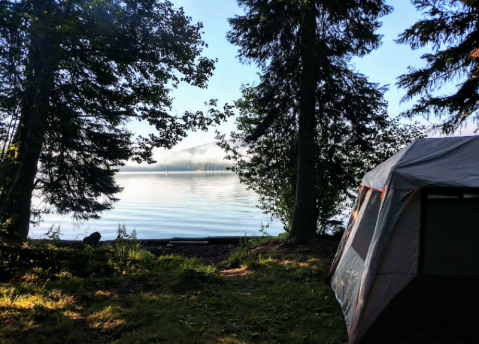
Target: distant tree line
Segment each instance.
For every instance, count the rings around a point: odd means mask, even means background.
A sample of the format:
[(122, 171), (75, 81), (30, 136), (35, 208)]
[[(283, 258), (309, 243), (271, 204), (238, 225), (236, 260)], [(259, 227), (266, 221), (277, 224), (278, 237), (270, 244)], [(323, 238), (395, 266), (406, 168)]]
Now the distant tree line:
[(226, 171), (232, 166), (228, 164), (208, 163), (200, 163), (202, 164), (187, 162), (183, 163), (179, 162), (178, 163), (165, 165), (161, 164), (138, 166), (131, 165), (127, 166), (121, 168), (120, 171), (125, 172), (140, 172), (144, 171), (151, 172), (170, 172), (193, 171)]

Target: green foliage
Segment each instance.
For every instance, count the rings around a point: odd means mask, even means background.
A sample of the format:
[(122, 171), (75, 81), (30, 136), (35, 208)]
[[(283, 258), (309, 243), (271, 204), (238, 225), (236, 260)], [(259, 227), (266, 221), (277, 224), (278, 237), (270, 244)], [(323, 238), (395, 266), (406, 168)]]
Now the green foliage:
[[(337, 118), (323, 121), (319, 109), (317, 113), (318, 118), (315, 156), (317, 225), (320, 234), (342, 231), (341, 218), (356, 196), (351, 190), (357, 189), (364, 174), (416, 139), (424, 136), (425, 128), (416, 124), (401, 124), (398, 119), (392, 120), (387, 117), (383, 104), (371, 123), (364, 123), (359, 136), (353, 123), (339, 113)], [(283, 222), (285, 231), (291, 231), (296, 189), (297, 155), (297, 122), (288, 112), (278, 117), (266, 132), (254, 142), (248, 142), (248, 137), (253, 134), (264, 116), (258, 105), (260, 101), (257, 87), (243, 87), (243, 97), (235, 103), (241, 113), (236, 121), (237, 131), (231, 134), (231, 140), (226, 140), (224, 135), (217, 135), (221, 146), (228, 154), (226, 158), (233, 162), (232, 171), (238, 174), (241, 182), (258, 193), (260, 197), (260, 209)], [(358, 105), (356, 116), (362, 115)], [(381, 100), (381, 95), (377, 94), (377, 101)], [(364, 102), (375, 101), (363, 99)]]
[(250, 258), (250, 253), (251, 249), (260, 245), (277, 240), (280, 237), (273, 237), (266, 232), (262, 223), (260, 231), (262, 234), (261, 236), (250, 239), (247, 238), (246, 233), (244, 238), (240, 238), (239, 246), (231, 252), (228, 258), (228, 265), (231, 267), (238, 267), (242, 265), (251, 267), (254, 263)]
[(119, 223), (118, 228), (118, 234), (113, 247), (114, 259), (114, 263), (123, 265), (127, 269), (143, 267), (151, 264), (154, 259), (154, 255), (147, 251), (140, 248), (140, 245), (137, 239), (137, 234), (135, 228), (129, 235), (124, 224), (122, 227)]
[[(403, 116), (410, 117), (421, 115), (428, 119), (433, 115), (439, 120), (434, 127), (447, 134), (451, 134), (468, 119), (477, 120), (479, 115), (479, 103), (477, 92), (479, 85), (478, 73), (479, 53), (476, 37), (479, 31), (479, 0), (411, 0), (417, 9), (422, 12), (425, 17), (403, 32), (398, 39), (399, 43), (410, 45), (412, 49), (418, 49), (424, 47), (432, 47), (433, 53), (424, 54), (422, 58), (426, 63), (426, 67), (418, 68), (409, 67), (409, 72), (399, 77), (397, 85), (408, 90), (403, 100), (417, 100), (416, 104), (409, 110), (403, 113)], [(455, 82), (456, 90), (453, 94), (446, 95), (436, 92), (445, 84), (450, 84)]]
[(249, 257), (249, 253), (250, 249), (253, 246), (246, 240), (242, 241), (240, 241), (240, 246), (233, 251), (228, 258), (228, 265), (231, 267), (238, 267), (246, 261)]
[[(108, 0), (104, 1), (86, 0), (61, 1), (55, 0), (11, 1), (0, 1), (0, 161), (0, 223), (25, 237), (28, 233), (29, 208), (32, 191), (36, 190), (50, 208), (61, 214), (71, 213), (77, 219), (85, 220), (98, 217), (101, 212), (111, 209), (121, 188), (114, 181), (115, 167), (121, 166), (128, 160), (153, 163), (152, 150), (157, 147), (171, 148), (187, 135), (188, 130), (206, 130), (210, 125), (218, 124), (231, 114), (230, 107), (219, 110), (215, 99), (207, 103), (208, 111), (190, 111), (180, 115), (170, 114), (172, 102), (171, 90), (183, 82), (204, 89), (213, 72), (215, 61), (202, 56), (205, 43), (201, 38), (202, 23), (193, 24), (182, 9), (175, 9), (170, 1), (142, 0)], [(135, 136), (127, 126), (132, 121), (145, 121), (155, 129), (148, 137)]]
[[(169, 255), (158, 257), (150, 269), (124, 274), (99, 273), (84, 275), (76, 272), (58, 273), (58, 279), (53, 273), (39, 270), (36, 265), (42, 261), (39, 253), (50, 247), (53, 253), (68, 252), (62, 263), (64, 268), (70, 266), (82, 249), (35, 242), (27, 247), (0, 246), (1, 253), (9, 250), (7, 254), (0, 253), (2, 261), (10, 257), (22, 256), (15, 263), (20, 270), (8, 281), (0, 274), (0, 342), (7, 344), (19, 343), (32, 344), (42, 342), (93, 343), (104, 341), (119, 343), (250, 343), (343, 343), (348, 339), (340, 308), (331, 289), (324, 281), (330, 265), (330, 258), (293, 249), (259, 247), (262, 251), (250, 254), (256, 265), (255, 269), (230, 270), (231, 275), (220, 276), (213, 267), (202, 264), (200, 260)], [(103, 247), (95, 250), (97, 262), (107, 260), (111, 252)]]
[(206, 266), (198, 259), (192, 258), (194, 259), (182, 259), (181, 267), (176, 281), (172, 285), (174, 289), (178, 291), (183, 292), (202, 289), (202, 288), (206, 283), (210, 284), (213, 283), (219, 285), (221, 285), (223, 281), (218, 276), (216, 268), (210, 266)]
[(47, 239), (56, 241), (60, 241), (61, 239), (60, 237), (62, 234), (59, 226), (55, 229), (53, 224), (43, 236)]
[(95, 248), (89, 245), (86, 245), (82, 253), (85, 259), (85, 273), (89, 274), (93, 272), (95, 267), (96, 264), (97, 266), (97, 262), (95, 260)]
[[(238, 133), (232, 134), (233, 144), (223, 141), (222, 147), (231, 153), (230, 158), (237, 163), (234, 168), (244, 182), (260, 193), (263, 209), (282, 220), (287, 230), (292, 231), (296, 241), (303, 241), (314, 235), (318, 226), (320, 232), (324, 232), (330, 220), (337, 214), (344, 192), (351, 184), (362, 154), (372, 150), (370, 137), (387, 128), (386, 104), (383, 98), (385, 88), (369, 82), (365, 76), (356, 72), (350, 62), (353, 56), (363, 56), (380, 46), (380, 36), (375, 31), (381, 26), (379, 19), (392, 10), (383, 0), (347, 1), (309, 0), (300, 2), (291, 0), (281, 1), (241, 0), (237, 2), (245, 8), (245, 15), (229, 19), (232, 29), (228, 34), (229, 41), (238, 46), (240, 58), (257, 64), (261, 69), (259, 85), (243, 88), (243, 97), (235, 105), (241, 110), (237, 123)], [(241, 154), (240, 147), (246, 147), (245, 158)]]

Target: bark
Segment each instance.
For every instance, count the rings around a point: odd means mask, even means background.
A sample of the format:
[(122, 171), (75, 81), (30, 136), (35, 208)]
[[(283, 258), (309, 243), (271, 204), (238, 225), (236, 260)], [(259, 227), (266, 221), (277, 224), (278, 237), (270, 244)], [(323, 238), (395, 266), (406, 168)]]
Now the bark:
[[(39, 144), (31, 144), (34, 142), (30, 142), (29, 146), (24, 155), (24, 160), (18, 174), (18, 178), (12, 188), (12, 190), (4, 216), (7, 232), (11, 235), (16, 235), (25, 238), (28, 236), (31, 210), (31, 202), (38, 162), (42, 146)], [(38, 134), (39, 129), (34, 131), (38, 132), (33, 134)]]
[(302, 68), (300, 86), (300, 109), (298, 135), (298, 161), (297, 178), (296, 197), (293, 218), (292, 234), (294, 242), (298, 244), (307, 242), (316, 235), (316, 218), (315, 193), (315, 142), (314, 138), (315, 120), (315, 89), (317, 80), (317, 65), (315, 55), (316, 31), (316, 24), (314, 12), (310, 8), (305, 8), (303, 15), (301, 37)]
[(31, 44), (29, 48), (29, 53), (23, 100), (20, 120), (12, 143), (16, 148), (3, 168), (5, 176), (0, 191), (0, 222), (5, 235), (26, 238), (29, 230), (31, 201), (37, 168), (46, 130), (46, 116), (48, 116), (48, 107), (54, 70), (54, 65), (51, 38), (46, 21), (48, 17), (46, 16), (50, 11), (51, 2), (44, 0), (33, 0), (34, 15), (38, 18), (31, 34)]

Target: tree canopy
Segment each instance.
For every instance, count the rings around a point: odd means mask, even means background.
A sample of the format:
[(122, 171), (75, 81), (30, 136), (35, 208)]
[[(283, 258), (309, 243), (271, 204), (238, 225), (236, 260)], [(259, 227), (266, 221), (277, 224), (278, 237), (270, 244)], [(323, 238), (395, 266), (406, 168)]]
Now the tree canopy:
[[(468, 119), (477, 120), (479, 115), (479, 96), (478, 92), (479, 82), (479, 43), (478, 39), (479, 27), (479, 0), (411, 0), (417, 9), (424, 12), (425, 18), (419, 21), (400, 35), (398, 43), (408, 44), (414, 49), (425, 47), (432, 47), (433, 53), (424, 54), (422, 58), (426, 63), (426, 67), (418, 68), (410, 67), (408, 73), (399, 77), (397, 85), (407, 90), (404, 100), (417, 100), (411, 109), (403, 113), (404, 116), (411, 117), (419, 115), (428, 118), (432, 116), (441, 120), (434, 126), (447, 134), (451, 134)], [(437, 92), (443, 85), (455, 83), (456, 91), (448, 95), (441, 94)]]
[[(322, 174), (317, 174), (315, 170), (326, 169), (329, 162), (327, 146), (334, 143), (335, 126), (347, 123), (350, 137), (355, 146), (368, 146), (365, 138), (372, 129), (371, 123), (381, 124), (384, 119), (381, 113), (384, 103), (382, 96), (383, 90), (353, 70), (350, 61), (353, 56), (363, 56), (379, 46), (381, 37), (375, 32), (380, 26), (379, 18), (390, 12), (391, 8), (381, 0), (310, 0), (306, 1), (238, 0), (239, 4), (244, 7), (246, 14), (230, 19), (232, 29), (227, 36), (230, 42), (238, 46), (241, 60), (255, 62), (261, 69), (260, 83), (253, 90), (256, 118), (246, 119), (244, 124), (252, 128), (244, 139), (245, 143), (254, 144), (272, 128), (279, 131), (275, 141), (293, 146), (286, 149), (294, 154), (297, 161), (294, 165), (294, 206), (291, 230), (296, 242), (304, 242), (316, 234), (318, 213), (316, 206), (318, 197), (317, 189), (331, 182)], [(285, 133), (283, 124), (286, 120), (291, 131)]]
[[(378, 108), (379, 113), (375, 121), (365, 125), (365, 133), (360, 141), (355, 136), (355, 129), (348, 120), (339, 116), (323, 121), (317, 121), (317, 136), (315, 140), (315, 170), (317, 183), (315, 192), (316, 224), (319, 234), (331, 234), (342, 229), (342, 218), (356, 196), (354, 191), (358, 186), (364, 174), (409, 144), (415, 139), (424, 136), (425, 128), (414, 124), (401, 124), (398, 119), (388, 119), (384, 103)], [(258, 193), (260, 197), (260, 207), (264, 212), (281, 221), (286, 232), (291, 232), (295, 197), (297, 161), (297, 119), (288, 110), (281, 114), (259, 139), (253, 142), (248, 141), (248, 137), (254, 132), (265, 115), (259, 109), (260, 100), (255, 87), (243, 87), (242, 98), (235, 103), (240, 112), (236, 122), (238, 131), (231, 133), (231, 140), (226, 140), (226, 136), (219, 134), (220, 144), (227, 153), (227, 158), (233, 162), (232, 170), (238, 174), (241, 182)]]
[[(202, 23), (193, 24), (182, 9), (175, 9), (170, 1), (144, 0), (108, 0), (104, 1), (82, 0), (0, 0), (0, 136), (2, 147), (0, 159), (0, 221), (5, 234), (15, 233), (25, 237), (28, 233), (32, 192), (37, 189), (46, 202), (61, 214), (71, 213), (78, 219), (98, 218), (100, 212), (110, 209), (120, 188), (114, 181), (115, 166), (121, 166), (127, 160), (153, 162), (152, 149), (156, 147), (170, 148), (185, 136), (188, 130), (206, 130), (209, 125), (220, 122), (231, 113), (228, 106), (222, 112), (216, 108), (216, 101), (210, 101), (207, 113), (199, 111), (176, 116), (170, 114), (172, 102), (170, 91), (182, 82), (205, 89), (216, 62), (201, 55), (205, 44), (201, 38)], [(146, 137), (136, 137), (126, 125), (133, 120), (146, 121), (154, 128), (154, 133)]]

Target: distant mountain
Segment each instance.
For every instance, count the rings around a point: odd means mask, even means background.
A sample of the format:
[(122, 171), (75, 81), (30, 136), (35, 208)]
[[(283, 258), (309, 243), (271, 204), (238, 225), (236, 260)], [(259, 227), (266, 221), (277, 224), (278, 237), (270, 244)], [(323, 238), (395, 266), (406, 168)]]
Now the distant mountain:
[(133, 164), (119, 168), (121, 172), (163, 172), (186, 171), (224, 171), (232, 165), (223, 159), (224, 153), (216, 144), (216, 142), (209, 143), (178, 151), (168, 151), (154, 158), (159, 162), (152, 165), (137, 165)]
[(189, 148), (181, 150), (180, 152), (187, 152), (193, 154), (202, 154), (208, 151), (216, 150), (220, 150), (221, 149), (217, 146), (216, 142), (211, 142), (205, 144)]

